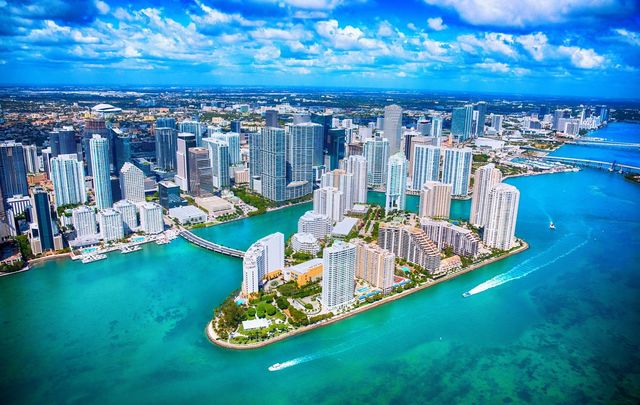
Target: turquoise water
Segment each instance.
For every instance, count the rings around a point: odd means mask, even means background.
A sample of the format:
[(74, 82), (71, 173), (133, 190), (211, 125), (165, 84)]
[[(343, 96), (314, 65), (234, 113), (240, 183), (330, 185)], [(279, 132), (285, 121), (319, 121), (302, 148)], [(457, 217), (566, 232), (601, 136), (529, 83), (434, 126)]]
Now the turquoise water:
[[(67, 260), (47, 262), (27, 272), (0, 278), (0, 391), (3, 403), (95, 403), (99, 404), (160, 403), (425, 403), (639, 403), (640, 391), (640, 186), (610, 172), (586, 170), (576, 173), (509, 179), (522, 193), (517, 233), (532, 244), (528, 251), (331, 326), (318, 329), (262, 349), (245, 352), (223, 350), (208, 343), (202, 332), (212, 309), (241, 283), (241, 261), (199, 249), (180, 239), (163, 246), (148, 244), (137, 255), (110, 255), (109, 259), (85, 265)], [(198, 232), (230, 246), (245, 248), (260, 236), (279, 230), (287, 234), (294, 232), (298, 218), (309, 206), (300, 206)], [(274, 373), (266, 369), (276, 361), (291, 366)], [(469, 290), (480, 291), (466, 299), (460, 295)], [(550, 219), (558, 225), (554, 232), (547, 229)], [(469, 202), (455, 202), (454, 209), (459, 209)]]

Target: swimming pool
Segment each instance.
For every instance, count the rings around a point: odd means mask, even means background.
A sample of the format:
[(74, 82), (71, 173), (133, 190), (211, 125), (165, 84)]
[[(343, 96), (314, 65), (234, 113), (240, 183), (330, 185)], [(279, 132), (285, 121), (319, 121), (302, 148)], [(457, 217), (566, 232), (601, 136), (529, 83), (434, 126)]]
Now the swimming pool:
[(143, 236), (137, 236), (132, 238), (132, 242), (141, 242), (145, 240), (145, 237)]
[(88, 248), (85, 248), (81, 250), (82, 254), (88, 254), (93, 253), (98, 250), (97, 249), (96, 247), (92, 247)]

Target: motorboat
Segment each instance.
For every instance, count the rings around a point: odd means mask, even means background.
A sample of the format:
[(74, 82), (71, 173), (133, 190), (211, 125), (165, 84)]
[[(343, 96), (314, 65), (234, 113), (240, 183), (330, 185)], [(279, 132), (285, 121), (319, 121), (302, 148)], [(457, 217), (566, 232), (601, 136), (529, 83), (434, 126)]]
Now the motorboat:
[(461, 295), (465, 298), (466, 298), (472, 295), (468, 292), (465, 292)]
[(81, 262), (84, 264), (87, 264), (93, 262), (105, 259), (108, 257), (104, 254), (93, 254), (82, 258)]
[(550, 222), (549, 229), (554, 230), (555, 228), (555, 224), (552, 222)]
[(283, 368), (284, 365), (280, 363), (276, 363), (272, 365), (268, 368), (268, 370), (274, 372), (272, 371), (277, 371)]
[(121, 253), (125, 254), (141, 250), (141, 247), (137, 245), (133, 245), (135, 246), (126, 246), (121, 249)]

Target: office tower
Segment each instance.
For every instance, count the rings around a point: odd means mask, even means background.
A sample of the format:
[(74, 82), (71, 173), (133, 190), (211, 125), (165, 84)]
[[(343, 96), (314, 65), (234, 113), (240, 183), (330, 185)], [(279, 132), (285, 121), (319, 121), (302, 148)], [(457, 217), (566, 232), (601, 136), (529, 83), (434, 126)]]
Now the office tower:
[[(286, 156), (285, 154), (287, 168), (286, 177), (286, 199), (292, 199), (304, 197), (312, 192), (313, 188), (313, 160), (315, 151), (318, 132), (317, 126), (310, 124), (311, 126), (304, 127), (300, 125), (288, 126), (285, 133), (286, 147)], [(310, 130), (308, 128), (317, 128)]]
[(595, 114), (598, 118), (599, 116), (600, 122), (601, 124), (605, 124), (608, 122), (609, 114), (609, 110), (607, 106), (605, 105), (599, 105), (595, 107)]
[(111, 197), (112, 201), (117, 201), (123, 198), (122, 196), (120, 180), (118, 176), (110, 176), (110, 185), (112, 194)]
[(453, 108), (452, 117), (451, 129), (451, 133), (459, 142), (463, 142), (471, 138), (472, 132), (472, 127), (473, 105), (465, 105), (467, 106)]
[(340, 241), (335, 241), (333, 245), (324, 249), (323, 254), (323, 264), (321, 302), (323, 307), (329, 311), (344, 309), (351, 305), (355, 302), (354, 296), (355, 284), (355, 264), (356, 248), (353, 244)]
[(367, 202), (367, 161), (363, 156), (351, 155), (346, 161), (346, 169), (347, 173), (351, 174), (353, 179), (353, 196), (352, 200), (354, 204), (358, 203), (363, 204)]
[(156, 119), (155, 127), (158, 128), (167, 128), (176, 129), (176, 119), (171, 117), (160, 117)]
[(54, 229), (48, 192), (42, 188), (38, 187), (32, 190), (31, 200), (32, 214), (32, 222), (30, 231), (31, 235), (31, 244), (34, 255), (45, 251), (55, 249), (54, 242)]
[(353, 191), (353, 175), (341, 169), (338, 169), (324, 173), (321, 178), (320, 187), (333, 187), (338, 189), (342, 194), (342, 207), (345, 213), (353, 208), (354, 201), (353, 200), (354, 196)]
[(306, 113), (297, 113), (293, 115), (293, 123), (294, 125), (311, 122), (311, 118), (310, 114)]
[(262, 173), (263, 169), (262, 162), (262, 156), (263, 134), (262, 133), (251, 133), (248, 135), (249, 151), (249, 161), (248, 163), (250, 178), (249, 184), (251, 189), (259, 194), (264, 195), (262, 191)]
[(378, 116), (377, 118), (376, 116), (375, 129), (379, 130), (383, 130), (384, 126), (384, 117), (382, 116)]
[(401, 151), (391, 156), (388, 162), (386, 189), (385, 212), (388, 213), (397, 210), (404, 211), (405, 209), (407, 170), (407, 161)]
[(70, 126), (65, 126), (60, 129), (55, 129), (49, 132), (49, 146), (51, 149), (51, 153), (52, 157), (56, 157), (59, 155), (77, 154), (77, 149), (74, 129)]
[(486, 119), (487, 110), (487, 106), (486, 102), (482, 101), (476, 104), (476, 109), (478, 113), (474, 128), (474, 133), (475, 137), (481, 137), (484, 133), (484, 127)]
[(51, 153), (50, 148), (45, 148), (41, 150), (42, 156), (42, 163), (43, 171), (46, 173), (47, 177), (50, 177), (50, 165)]
[(317, 239), (323, 239), (332, 232), (332, 221), (328, 216), (316, 213), (313, 211), (308, 211), (299, 218), (298, 225), (298, 233), (308, 233), (313, 235)]
[[(294, 138), (300, 137), (304, 138), (303, 144), (305, 149), (308, 148), (307, 143), (311, 141), (312, 157), (311, 166), (319, 166), (323, 165), (323, 153), (324, 129), (322, 125), (310, 122), (303, 122), (287, 126), (287, 130), (290, 136)], [(303, 152), (307, 153), (309, 152), (305, 151)]]
[(430, 136), (415, 136), (411, 138), (410, 151), (408, 161), (409, 159), (408, 168), (408, 173), (413, 176), (415, 156), (415, 151), (416, 145), (434, 145), (435, 138), (433, 138)]
[[(114, 162), (114, 132), (109, 128), (107, 128), (106, 123), (104, 119), (89, 119), (85, 121), (85, 125), (82, 134), (82, 139), (81, 141), (83, 153), (87, 166), (86, 174), (89, 176), (93, 176), (92, 169), (93, 166), (91, 162), (90, 142), (94, 135), (99, 135), (108, 141), (109, 147), (109, 168)], [(44, 164), (47, 165), (48, 161)]]
[(386, 180), (387, 174), (387, 164), (389, 153), (389, 142), (386, 138), (376, 137), (374, 138), (369, 138), (364, 141), (363, 152), (367, 163), (368, 181), (368, 185), (374, 187), (383, 185)]
[(265, 127), (270, 128), (268, 127), (276, 128), (279, 126), (278, 119), (278, 111), (276, 110), (271, 109), (265, 111)]
[(23, 145), (23, 149), (25, 164), (26, 169), (27, 173), (32, 174), (38, 173), (40, 170), (40, 165), (37, 152), (37, 145)]
[(178, 123), (178, 131), (182, 133), (190, 133), (195, 136), (196, 146), (202, 146), (202, 142), (203, 136), (206, 130), (205, 124), (199, 122), (195, 120), (186, 120)]
[(356, 247), (355, 272), (355, 276), (360, 279), (364, 280), (374, 287), (380, 289), (386, 294), (390, 292), (394, 282), (395, 259), (395, 255), (391, 252), (382, 248), (375, 244), (368, 244), (359, 239), (353, 242)]
[(164, 225), (162, 211), (162, 207), (156, 203), (146, 202), (139, 205), (140, 221), (140, 227), (143, 232), (147, 234), (158, 234), (164, 231)]
[(502, 131), (502, 127), (503, 115), (496, 114), (492, 114), (491, 117), (491, 127), (495, 129), (497, 133), (501, 133)]
[(330, 143), (329, 131), (332, 127), (332, 120), (333, 116), (329, 113), (315, 114), (315, 113), (311, 115), (311, 121), (322, 126), (323, 130), (323, 150), (327, 151), (331, 148)]
[(84, 205), (81, 206), (74, 208), (72, 211), (72, 223), (75, 230), (77, 238), (83, 238), (97, 235), (97, 228), (96, 215), (93, 209)]
[(436, 244), (439, 249), (443, 249), (447, 247), (451, 247), (454, 254), (473, 257), (478, 255), (480, 244), (480, 239), (474, 232), (468, 229), (458, 226), (446, 221), (434, 220), (423, 216), (420, 220), (420, 226), (428, 238)]
[(214, 188), (219, 189), (230, 188), (229, 163), (229, 145), (223, 140), (216, 138), (203, 138), (203, 143), (209, 150), (209, 154), (212, 171), (212, 184)]
[(161, 181), (157, 183), (158, 187), (158, 192), (159, 202), (162, 207), (166, 209), (174, 208), (182, 205), (182, 201), (180, 187), (174, 183), (169, 181)]
[(188, 133), (179, 133), (177, 137), (176, 166), (177, 173), (173, 180), (180, 186), (181, 190), (185, 191), (189, 191), (189, 178), (188, 180), (189, 169), (188, 149), (196, 146), (196, 138), (194, 134)]
[(489, 247), (502, 250), (508, 250), (515, 246), (515, 229), (517, 220), (519, 199), (520, 194), (517, 188), (511, 185), (504, 183), (499, 183), (492, 188), (489, 193), (489, 212), (483, 236), (483, 242)]
[(100, 238), (106, 242), (117, 241), (124, 238), (124, 227), (122, 217), (120, 213), (111, 208), (100, 210), (97, 214), (100, 231)]
[(477, 227), (484, 227), (488, 218), (489, 212), (489, 197), (490, 191), (493, 187), (501, 182), (502, 178), (501, 172), (492, 163), (483, 166), (477, 169), (474, 175), (474, 180), (472, 200), (470, 215), (470, 223)]
[(125, 163), (120, 171), (120, 176), (119, 181), (122, 198), (134, 202), (145, 202), (144, 183), (145, 177), (143, 171), (131, 163)]
[(239, 120), (232, 120), (230, 123), (230, 129), (232, 133), (235, 133), (240, 134), (241, 132), (241, 121)]
[(420, 134), (418, 135), (425, 136), (430, 135), (431, 127), (430, 123), (427, 120), (424, 116), (421, 116), (416, 123), (416, 131)]
[(51, 179), (53, 183), (55, 199), (55, 207), (72, 204), (84, 204), (87, 200), (83, 163), (77, 160), (77, 154), (64, 154), (57, 157), (52, 157), (50, 161), (51, 171)]
[(442, 182), (448, 184), (452, 184), (452, 196), (464, 196), (468, 195), (470, 178), (472, 165), (472, 150), (469, 148), (459, 148), (455, 149), (445, 149), (442, 177)]
[[(442, 128), (443, 120), (441, 116), (437, 115), (436, 116), (432, 116), (431, 121), (430, 131), (429, 135), (436, 138), (439, 142), (439, 138), (442, 136)], [(439, 147), (439, 143), (437, 144)]]
[(95, 134), (90, 140), (89, 144), (90, 150), (90, 157), (92, 168), (93, 177), (94, 195), (96, 205), (98, 209), (105, 209), (111, 207), (113, 202), (110, 176), (109, 161), (109, 143), (107, 139)]
[(121, 200), (116, 202), (113, 206), (114, 210), (120, 213), (121, 215), (124, 226), (124, 230), (126, 234), (133, 232), (138, 228), (137, 209), (135, 204), (130, 201), (126, 200)]
[(213, 192), (213, 184), (211, 162), (209, 155), (209, 149), (202, 147), (197, 147), (188, 149), (189, 159), (189, 190), (191, 194), (197, 197), (205, 196)]
[(451, 185), (442, 183), (437, 181), (426, 181), (423, 185), (420, 191), (419, 212), (419, 217), (426, 217), (449, 218), (451, 202)]
[(4, 198), (8, 198), (18, 194), (23, 195), (28, 195), (27, 173), (22, 144), (11, 140), (9, 141), (4, 141), (0, 143), (0, 189)]
[(131, 152), (131, 140), (129, 136), (124, 134), (120, 134), (115, 137), (115, 145), (114, 168), (114, 172), (119, 173), (124, 164), (132, 161)]
[(436, 181), (439, 179), (440, 159), (441, 150), (439, 147), (423, 143), (414, 143), (414, 147), (412, 155), (412, 190), (421, 190), (423, 184), (428, 181)]
[(330, 218), (332, 224), (343, 220), (344, 216), (344, 201), (342, 192), (338, 189), (334, 187), (324, 187), (314, 190), (313, 197), (313, 209), (314, 213), (326, 216)]
[(383, 223), (379, 226), (378, 244), (381, 248), (385, 249), (393, 253), (397, 256), (421, 267), (430, 272), (434, 272), (438, 270), (440, 265), (440, 253), (434, 242), (429, 239), (423, 230), (414, 227), (410, 225), (405, 225), (397, 223)]
[(245, 253), (243, 260), (243, 277), (242, 290), (244, 295), (249, 295), (259, 292), (263, 285), (264, 277), (270, 273), (284, 268), (284, 235), (278, 232), (267, 236), (257, 241), (249, 247)]
[(172, 128), (160, 127), (156, 127), (154, 131), (155, 133), (156, 163), (159, 168), (166, 171), (176, 171), (177, 131)]
[[(261, 145), (260, 150), (261, 155), (260, 159), (262, 172), (259, 174), (261, 181), (262, 195), (270, 200), (277, 202), (281, 202), (286, 200), (286, 187), (287, 181), (286, 158), (286, 138), (284, 129), (268, 127), (261, 129), (261, 134), (258, 138)], [(253, 175), (258, 175), (255, 171)]]
[[(27, 212), (31, 207), (31, 200), (30, 196), (16, 195), (17, 196), (10, 197), (6, 199), (6, 204), (8, 208), (12, 210), (14, 215), (19, 215)], [(0, 203), (0, 213), (4, 206)]]
[(228, 145), (229, 165), (236, 165), (242, 162), (240, 154), (240, 137), (239, 133), (232, 133), (234, 132), (224, 133), (219, 132), (211, 135), (210, 138), (218, 139), (227, 143)]
[(389, 105), (384, 108), (384, 137), (389, 140), (389, 154), (392, 155), (401, 150), (402, 124), (402, 114), (403, 112), (401, 107), (397, 105)]
[(330, 128), (328, 131), (328, 140), (327, 157), (328, 161), (326, 165), (331, 171), (339, 167), (339, 163), (345, 156), (345, 144), (346, 140), (345, 129), (341, 128)]

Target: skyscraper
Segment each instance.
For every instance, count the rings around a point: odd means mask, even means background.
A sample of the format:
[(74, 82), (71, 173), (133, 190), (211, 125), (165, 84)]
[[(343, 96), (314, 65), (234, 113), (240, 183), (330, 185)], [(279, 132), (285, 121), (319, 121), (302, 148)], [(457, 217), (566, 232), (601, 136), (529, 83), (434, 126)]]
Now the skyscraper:
[(331, 171), (324, 174), (321, 179), (321, 187), (336, 187), (342, 194), (342, 208), (344, 212), (348, 212), (353, 208), (354, 202), (354, 189), (353, 191), (354, 184), (353, 175), (341, 169), (337, 169), (332, 171)]
[(74, 129), (70, 126), (66, 126), (60, 129), (55, 129), (49, 132), (49, 143), (52, 153), (52, 157), (56, 157), (59, 155), (77, 154), (77, 149)]
[(205, 125), (195, 120), (186, 120), (178, 123), (178, 131), (182, 133), (190, 133), (195, 136), (196, 146), (202, 146), (202, 142), (203, 134), (205, 133), (206, 129)]
[(144, 185), (145, 176), (143, 171), (131, 163), (125, 163), (120, 171), (120, 176), (119, 181), (123, 200), (124, 199), (133, 202), (145, 202)]
[(412, 190), (421, 190), (423, 184), (428, 181), (436, 181), (439, 179), (440, 159), (441, 150), (439, 147), (422, 143), (414, 144), (414, 149), (412, 155)]
[(424, 217), (449, 218), (451, 202), (451, 185), (442, 183), (437, 181), (428, 181), (423, 184), (420, 192), (419, 213), (419, 217)]
[(401, 150), (402, 124), (402, 116), (403, 112), (401, 107), (397, 105), (389, 105), (384, 108), (384, 137), (389, 140), (389, 154), (392, 155)]
[(96, 205), (98, 209), (105, 209), (111, 207), (112, 203), (112, 194), (110, 177), (109, 158), (109, 143), (107, 139), (95, 134), (89, 141), (90, 155), (93, 177), (93, 182)]
[[(108, 141), (109, 147), (109, 162), (108, 167), (110, 168), (114, 161), (114, 140), (115, 134), (111, 129), (107, 127), (104, 119), (92, 119), (85, 120), (85, 125), (82, 134), (82, 149), (87, 165), (87, 170), (86, 172), (88, 176), (93, 176), (92, 169), (93, 166), (91, 162), (90, 141), (94, 135), (99, 135)], [(44, 165), (48, 165), (47, 161)]]
[(96, 235), (97, 233), (97, 225), (95, 211), (91, 208), (84, 205), (77, 207), (72, 210), (72, 223), (75, 230), (77, 238), (83, 238)]
[(442, 176), (442, 182), (448, 184), (452, 184), (452, 196), (464, 196), (468, 195), (468, 191), (470, 179), (472, 163), (472, 150), (469, 148), (457, 148), (453, 149), (445, 149), (445, 153)]
[(472, 200), (470, 215), (470, 223), (478, 227), (484, 227), (488, 218), (489, 212), (489, 198), (490, 192), (493, 187), (501, 182), (502, 178), (501, 172), (492, 163), (483, 166), (477, 169), (474, 175), (474, 180)]
[(353, 243), (356, 247), (355, 274), (357, 278), (367, 281), (371, 285), (382, 290), (385, 293), (389, 293), (394, 283), (395, 255), (391, 252), (382, 248), (375, 244), (368, 244), (358, 239)]
[(189, 191), (189, 178), (188, 180), (189, 169), (188, 149), (196, 146), (196, 135), (189, 133), (179, 133), (177, 137), (176, 166), (177, 172), (174, 178), (175, 182), (180, 186), (181, 190), (185, 191)]
[(116, 241), (124, 238), (124, 227), (121, 214), (117, 211), (111, 208), (100, 210), (97, 216), (100, 229), (100, 236), (105, 242)]
[(322, 125), (310, 122), (303, 122), (291, 125), (286, 128), (292, 136), (301, 136), (302, 133), (306, 139), (309, 135), (312, 139), (312, 166), (319, 166), (323, 165), (324, 137), (324, 129)]
[(518, 189), (511, 185), (504, 183), (499, 183), (492, 188), (489, 193), (489, 214), (487, 219), (483, 236), (484, 243), (489, 247), (504, 250), (511, 249), (515, 244), (515, 229), (517, 220), (519, 200), (519, 193)]
[(363, 153), (367, 163), (368, 181), (368, 185), (374, 187), (383, 185), (386, 180), (387, 174), (387, 164), (389, 153), (389, 142), (386, 138), (376, 137), (374, 138), (369, 138), (364, 141)]
[(156, 128), (167, 128), (176, 129), (176, 119), (171, 117), (160, 117), (156, 119), (156, 123), (155, 124)]
[[(428, 135), (435, 137), (438, 141), (442, 134), (442, 125), (443, 121), (441, 116), (437, 115), (433, 116), (432, 115), (432, 119), (430, 129), (430, 134)], [(439, 142), (438, 145), (439, 147)]]
[(328, 132), (328, 140), (329, 140), (327, 152), (328, 164), (329, 169), (332, 170), (339, 168), (339, 161), (345, 157), (345, 147), (346, 137), (344, 128), (331, 128)]
[(23, 145), (23, 149), (25, 161), (26, 169), (27, 173), (34, 174), (40, 172), (40, 165), (37, 152), (37, 145)]
[(140, 204), (139, 208), (140, 216), (140, 227), (144, 233), (149, 234), (158, 234), (164, 231), (164, 227), (162, 211), (162, 207), (156, 203), (148, 202), (144, 203)]
[(243, 258), (243, 275), (242, 290), (245, 295), (255, 294), (262, 288), (265, 275), (277, 270), (282, 270), (284, 267), (284, 235), (278, 232), (267, 236), (257, 241), (248, 248)]
[(306, 127), (299, 125), (288, 125), (285, 134), (286, 143), (287, 189), (286, 199), (293, 199), (302, 197), (311, 193), (313, 189), (313, 161), (316, 144), (317, 129), (308, 130), (311, 128), (318, 128), (312, 124)]
[(212, 184), (214, 188), (219, 189), (230, 188), (229, 163), (228, 143), (218, 138), (203, 138), (203, 143), (208, 148), (212, 171)]
[(87, 200), (83, 163), (77, 160), (77, 154), (64, 154), (50, 159), (51, 171), (51, 178), (54, 187), (55, 203), (56, 207), (72, 204), (84, 204)]
[[(287, 169), (286, 166), (286, 149), (285, 130), (278, 128), (269, 127), (261, 129), (260, 137), (256, 137), (260, 142), (260, 148), (261, 156), (259, 159), (261, 163), (261, 174), (262, 195), (272, 201), (281, 202), (286, 200)], [(255, 172), (251, 176), (258, 175)]]
[(0, 143), (0, 186), (2, 192), (2, 196), (6, 199), (18, 194), (25, 195), (29, 195), (23, 148), (21, 144), (11, 140)]
[(487, 105), (485, 101), (481, 101), (476, 104), (476, 109), (478, 112), (478, 117), (475, 123), (474, 129), (474, 133), (475, 137), (482, 137), (484, 133), (484, 127), (486, 119), (487, 109)]
[[(323, 135), (322, 145), (323, 150), (328, 151), (330, 147), (329, 131), (332, 127), (332, 119), (333, 117), (331, 113), (327, 113), (317, 114), (315, 113), (311, 115), (311, 121), (322, 126), (323, 130)], [(323, 164), (322, 160), (320, 164)]]
[(120, 134), (115, 137), (115, 141), (114, 172), (119, 173), (124, 164), (131, 161), (131, 140), (129, 136), (124, 134)]
[(189, 161), (189, 191), (195, 196), (200, 197), (213, 193), (213, 184), (211, 164), (208, 148), (198, 147), (188, 149)]
[(354, 296), (355, 286), (355, 264), (356, 248), (354, 244), (343, 242), (338, 240), (331, 246), (324, 249), (323, 256), (323, 270), (321, 300), (322, 306), (326, 309), (330, 311), (345, 309), (355, 302)]
[(330, 218), (332, 224), (342, 221), (344, 217), (344, 200), (342, 192), (336, 187), (327, 186), (314, 190), (313, 201), (313, 209), (314, 213), (326, 216)]
[(498, 114), (492, 114), (491, 117), (491, 127), (495, 129), (497, 133), (501, 133), (502, 131), (502, 126), (503, 116)]
[(467, 106), (453, 108), (452, 117), (451, 130), (451, 134), (460, 142), (466, 141), (471, 138), (472, 133), (472, 129), (473, 105), (465, 105)]
[(156, 162), (158, 167), (166, 171), (176, 171), (177, 131), (174, 128), (164, 127), (155, 127), (156, 155)]
[(113, 206), (114, 210), (120, 213), (121, 215), (124, 227), (124, 232), (128, 234), (134, 231), (138, 228), (137, 209), (135, 204), (130, 201), (126, 200), (121, 200), (116, 202)]
[(45, 251), (55, 249), (54, 242), (54, 231), (48, 192), (42, 188), (38, 187), (33, 189), (31, 199), (32, 213), (31, 236), (31, 240), (32, 249), (35, 254)]
[(362, 156), (353, 155), (348, 157), (346, 164), (346, 171), (352, 175), (353, 181), (353, 203), (367, 203), (367, 160)]
[(406, 190), (407, 168), (407, 160), (402, 152), (398, 152), (389, 158), (388, 164), (386, 188), (385, 213), (388, 213), (395, 210), (405, 211)]
[(278, 126), (278, 111), (276, 110), (271, 109), (265, 111), (265, 127), (270, 128), (268, 127), (277, 128)]
[(264, 130), (259, 133), (251, 133), (248, 135), (249, 151), (249, 162), (248, 162), (250, 178), (250, 188), (259, 194), (264, 195), (262, 189), (262, 175), (263, 169), (262, 160), (263, 136)]

